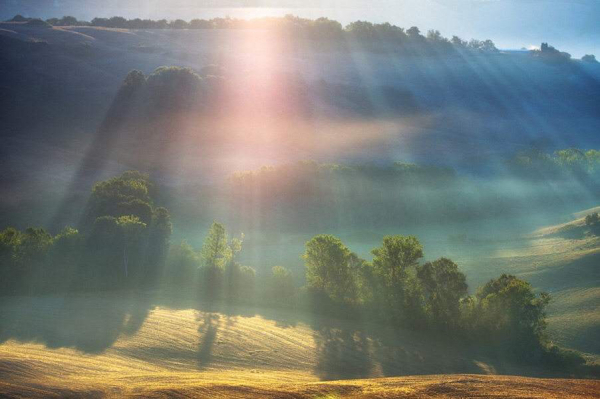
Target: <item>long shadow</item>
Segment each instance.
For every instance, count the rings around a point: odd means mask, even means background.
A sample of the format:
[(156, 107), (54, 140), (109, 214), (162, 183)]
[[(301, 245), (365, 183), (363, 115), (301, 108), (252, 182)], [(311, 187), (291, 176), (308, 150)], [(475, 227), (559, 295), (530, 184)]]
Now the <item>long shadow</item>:
[(349, 329), (328, 325), (321, 325), (314, 333), (317, 355), (317, 362), (315, 373), (323, 380), (332, 380), (365, 378), (372, 375), (374, 365), (371, 357), (369, 341), (366, 334), (359, 329)]
[(86, 353), (100, 353), (111, 347), (122, 333), (133, 334), (139, 330), (148, 315), (152, 305), (148, 299), (124, 293), (105, 294), (4, 298), (0, 305), (0, 343), (13, 339), (22, 342), (34, 342), (43, 344), (50, 348), (74, 348)]
[(126, 87), (121, 87), (112, 102), (101, 124), (97, 130), (90, 145), (81, 161), (69, 184), (61, 201), (48, 225), (51, 230), (56, 230), (63, 227), (65, 221), (76, 222), (77, 225), (81, 223), (85, 214), (73, 215), (73, 203), (75, 199), (81, 196), (80, 189), (88, 184), (97, 180), (105, 172), (108, 165), (110, 156), (117, 146), (119, 139), (120, 128), (136, 113), (135, 108), (139, 93)]
[(198, 353), (198, 368), (202, 369), (208, 366), (212, 359), (212, 352), (219, 328), (220, 321), (220, 317), (218, 314), (206, 312), (202, 318), (202, 322), (199, 327), (198, 331), (202, 337), (199, 344)]

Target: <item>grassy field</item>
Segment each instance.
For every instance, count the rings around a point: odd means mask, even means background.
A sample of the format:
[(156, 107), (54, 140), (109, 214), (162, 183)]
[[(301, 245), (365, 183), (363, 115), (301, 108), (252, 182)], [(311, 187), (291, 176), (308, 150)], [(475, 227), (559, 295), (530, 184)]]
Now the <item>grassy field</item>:
[[(542, 371), (507, 363), (441, 337), (365, 324), (274, 310), (200, 304), (191, 300), (150, 293), (132, 293), (8, 298), (0, 300), (0, 396), (19, 397), (83, 396), (90, 397), (288, 397), (292, 398), (381, 397), (499, 397), (523, 398), (552, 397), (600, 397), (600, 381), (561, 379)], [(506, 272), (525, 277), (537, 288), (551, 292), (554, 299), (549, 312), (549, 328), (552, 339), (563, 345), (584, 351), (590, 360), (598, 360), (597, 336), (600, 331), (600, 284), (598, 266), (600, 258), (600, 238), (583, 235), (572, 236), (572, 226), (581, 227), (581, 219), (569, 224), (542, 229), (526, 237), (489, 248), (480, 245), (481, 252), (491, 254), (477, 262), (462, 261), (473, 285)]]
[(529, 281), (536, 289), (549, 292), (553, 298), (548, 310), (550, 338), (559, 344), (584, 352), (589, 359), (596, 361), (600, 360), (600, 344), (597, 339), (600, 333), (600, 237), (586, 234), (584, 219), (586, 214), (599, 208), (595, 208), (576, 215), (574, 220), (564, 224), (542, 228), (527, 236), (497, 244), (476, 243), (477, 253), (457, 254), (457, 259), (466, 272), (471, 286), (475, 287), (503, 273), (510, 273)]
[[(600, 392), (600, 381), (585, 380), (542, 379), (489, 375), (497, 373), (531, 374), (531, 370), (520, 370), (467, 355), (436, 340), (404, 333), (394, 334), (394, 342), (375, 337), (367, 327), (359, 327), (347, 322), (289, 320), (275, 313), (265, 317), (237, 312), (232, 309), (227, 313), (148, 306), (147, 302), (138, 299), (103, 296), (80, 296), (69, 298), (16, 298), (0, 305), (2, 331), (0, 350), (0, 394), (11, 397), (93, 396), (100, 397), (138, 396), (143, 397), (300, 397), (323, 398), (350, 397), (461, 397), (482, 395), (500, 397), (592, 397)], [(389, 375), (420, 375), (416, 376), (385, 378)]]

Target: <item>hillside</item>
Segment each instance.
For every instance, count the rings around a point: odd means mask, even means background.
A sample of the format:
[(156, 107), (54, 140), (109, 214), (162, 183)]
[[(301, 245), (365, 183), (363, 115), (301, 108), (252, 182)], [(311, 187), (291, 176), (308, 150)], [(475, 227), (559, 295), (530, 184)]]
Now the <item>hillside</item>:
[(571, 221), (557, 225), (541, 228), (530, 234), (514, 239), (490, 243), (475, 241), (463, 248), (464, 252), (455, 254), (462, 262), (472, 286), (478, 285), (501, 273), (511, 273), (527, 280), (537, 289), (549, 292), (553, 298), (549, 310), (549, 332), (552, 339), (559, 344), (588, 353), (591, 358), (598, 360), (600, 349), (596, 338), (600, 332), (600, 267), (600, 237), (587, 234), (584, 221), (585, 215), (596, 212), (596, 208), (574, 214)]
[[(599, 123), (598, 116), (600, 67), (576, 62), (558, 66), (525, 54), (405, 56), (390, 50), (374, 52), (358, 44), (345, 51), (291, 45), (287, 40), (256, 30), (131, 30), (89, 27), (34, 28), (21, 23), (1, 22), (0, 27), (0, 86), (5, 94), (0, 101), (4, 143), (0, 165), (12, 173), (3, 179), (0, 222), (29, 224), (48, 216), (31, 197), (33, 187), (49, 201), (58, 202), (67, 190), (85, 190), (92, 180), (132, 168), (146, 169), (178, 183), (202, 185), (236, 171), (297, 160), (382, 162), (402, 160), (435, 163), (463, 168), (492, 167), (503, 157), (536, 143), (549, 146), (597, 148)], [(143, 114), (137, 118), (114, 100), (127, 74), (136, 68), (148, 76), (161, 66), (189, 67), (205, 78), (214, 74), (216, 63), (221, 69), (218, 79), (208, 79), (216, 92), (225, 91), (228, 107), (219, 107), (229, 123), (183, 112), (179, 106), (163, 117)], [(16, 198), (33, 210), (14, 222)], [(147, 140), (148, 126), (138, 121), (156, 121), (151, 132), (158, 136)], [(129, 125), (118, 124), (120, 115)], [(131, 100), (130, 106), (144, 102)]]
[[(152, 306), (150, 300), (140, 295), (131, 298), (109, 295), (5, 300), (0, 307), (2, 343), (0, 347), (0, 393), (9, 396), (46, 397), (67, 395), (165, 397), (190, 395), (220, 397), (390, 397), (401, 393), (413, 397), (461, 397), (475, 395), (506, 397), (597, 397), (600, 383), (596, 381), (539, 379), (520, 377), (490, 376), (499, 373), (536, 374), (535, 370), (517, 368), (460, 353), (447, 344), (404, 333), (395, 334), (394, 349), (385, 345), (391, 344), (350, 323), (322, 320), (302, 321), (273, 311), (266, 316), (257, 316), (249, 309), (231, 309), (226, 313)], [(398, 378), (375, 378), (389, 375), (424, 375)], [(425, 374), (468, 373), (472, 375), (425, 375)], [(324, 383), (320, 380), (353, 379)]]

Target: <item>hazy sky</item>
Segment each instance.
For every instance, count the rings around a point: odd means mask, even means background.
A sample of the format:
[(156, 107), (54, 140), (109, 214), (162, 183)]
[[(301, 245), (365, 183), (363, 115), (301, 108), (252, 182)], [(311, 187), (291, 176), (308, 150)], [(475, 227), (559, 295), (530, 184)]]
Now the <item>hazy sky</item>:
[(493, 39), (500, 48), (516, 48), (536, 46), (545, 41), (578, 57), (586, 53), (593, 53), (600, 56), (600, 0), (372, 0), (368, 1), (348, 0), (143, 0), (0, 0), (0, 18), (7, 19), (17, 13), (44, 18), (61, 16), (69, 14), (81, 19), (90, 19), (96, 16), (106, 17), (118, 15), (130, 18), (176, 19), (211, 18), (216, 16), (253, 17), (264, 15), (284, 15), (288, 13), (309, 17), (327, 16), (345, 23), (358, 19), (376, 22), (390, 22), (403, 27), (417, 26), (424, 30), (435, 28), (447, 37), (456, 34), (464, 38)]

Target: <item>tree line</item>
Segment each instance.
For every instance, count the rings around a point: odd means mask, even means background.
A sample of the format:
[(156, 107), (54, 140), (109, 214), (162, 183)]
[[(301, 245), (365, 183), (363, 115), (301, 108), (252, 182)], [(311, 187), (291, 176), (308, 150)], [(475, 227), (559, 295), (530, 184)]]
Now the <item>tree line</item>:
[(279, 307), (333, 317), (387, 324), (400, 328), (437, 334), (441, 337), (463, 340), (519, 361), (544, 364), (549, 367), (574, 367), (586, 362), (575, 352), (562, 349), (552, 344), (546, 332), (546, 308), (550, 301), (550, 295), (544, 292), (537, 293), (529, 283), (512, 275), (504, 274), (478, 288), (473, 295), (469, 295), (466, 277), (455, 262), (447, 258), (424, 262), (423, 246), (415, 236), (384, 236), (381, 245), (371, 251), (373, 259), (367, 262), (354, 253), (338, 238), (332, 235), (316, 235), (306, 243), (303, 257), (305, 265), (304, 279), (294, 276), (291, 270), (275, 265), (268, 274), (257, 275), (254, 269), (240, 264), (237, 259), (242, 247), (243, 238), (229, 238), (222, 224), (213, 223), (201, 249), (197, 251), (185, 242), (172, 246), (167, 268), (171, 271), (174, 285), (196, 289), (204, 301), (245, 304), (259, 304), (264, 307)]
[[(344, 26), (337, 21), (323, 17), (312, 20), (291, 15), (280, 17), (265, 17), (250, 19), (242, 19), (227, 17), (218, 17), (210, 19), (192, 19), (188, 21), (181, 19), (170, 20), (164, 19), (156, 20), (135, 18), (130, 20), (120, 16), (107, 18), (97, 17), (90, 21), (80, 20), (72, 16), (55, 17), (44, 20), (25, 17), (19, 14), (7, 22), (24, 22), (36, 27), (69, 26), (87, 26), (126, 29), (188, 29), (192, 30), (205, 29), (255, 29), (276, 31), (311, 39), (338, 41), (342, 39), (351, 39), (361, 42), (380, 42), (404, 45), (404, 51), (410, 51), (410, 47), (417, 46), (431, 51), (424, 51), (429, 54), (456, 51), (470, 51), (493, 54), (499, 51), (491, 39), (481, 40), (476, 39), (466, 40), (454, 35), (450, 38), (442, 36), (439, 30), (432, 29), (423, 34), (419, 28), (414, 26), (407, 29), (388, 23), (375, 23), (357, 20)], [(569, 53), (560, 51), (546, 43), (542, 43), (540, 49), (530, 50), (532, 55), (545, 61), (554, 62), (568, 62), (572, 58)], [(591, 65), (599, 63), (594, 54), (586, 54), (580, 60)]]
[(517, 154), (507, 162), (509, 169), (522, 176), (536, 177), (541, 176), (546, 179), (550, 177), (559, 178), (570, 178), (576, 177), (593, 179), (595, 182), (600, 176), (600, 151), (593, 149), (565, 148), (549, 153), (537, 148), (532, 148)]
[[(355, 21), (344, 26), (337, 21), (323, 17), (315, 19), (310, 19), (289, 15), (282, 17), (264, 17), (251, 19), (225, 18), (219, 17), (211, 19), (194, 19), (187, 21), (180, 19), (175, 20), (128, 19), (118, 16), (107, 18), (96, 17), (90, 21), (83, 21), (71, 16), (64, 16), (60, 18), (49, 18), (45, 22), (52, 26), (87, 26), (128, 29), (255, 29), (275, 31), (297, 35), (311, 39), (328, 40), (353, 39), (366, 42), (375, 41), (403, 44), (415, 44), (425, 47), (429, 45), (434, 47), (438, 50), (470, 50), (487, 53), (494, 53), (498, 51), (493, 41), (473, 39), (469, 41), (464, 40), (457, 36), (446, 38), (437, 30), (429, 30), (424, 35), (416, 25), (407, 29), (388, 23), (373, 23), (366, 21)], [(27, 22), (35, 19), (17, 15), (9, 21), (14, 22)]]
[(552, 345), (546, 333), (546, 309), (551, 297), (546, 293), (536, 293), (530, 284), (514, 276), (505, 274), (488, 282), (469, 295), (466, 277), (455, 262), (447, 258), (424, 262), (423, 246), (416, 237), (396, 235), (384, 237), (381, 245), (371, 251), (372, 261), (367, 261), (354, 253), (337, 237), (325, 234), (317, 235), (306, 242), (304, 255), (305, 270), (304, 279), (282, 266), (274, 266), (269, 273), (259, 274), (252, 268), (240, 263), (239, 255), (243, 248), (244, 236), (230, 236), (223, 225), (213, 222), (200, 250), (196, 250), (184, 241), (176, 245), (170, 243), (172, 227), (168, 210), (155, 204), (157, 190), (146, 175), (131, 171), (93, 186), (88, 205), (77, 229), (68, 227), (55, 236), (40, 228), (28, 228), (22, 232), (10, 227), (0, 233), (0, 291), (3, 296), (78, 291), (149, 289), (161, 288), (174, 293), (194, 295), (203, 302), (279, 307), (337, 318), (359, 319), (466, 340), (524, 361), (539, 362), (558, 367), (577, 366), (584, 362), (580, 356)]
[(27, 228), (23, 232), (11, 227), (0, 232), (0, 291), (2, 295), (82, 291), (130, 288), (153, 287), (159, 282), (169, 248), (172, 226), (168, 209), (154, 205), (153, 186), (147, 175), (136, 172), (125, 172), (121, 176), (94, 184), (87, 208), (77, 228), (67, 227), (54, 236), (42, 228)]

